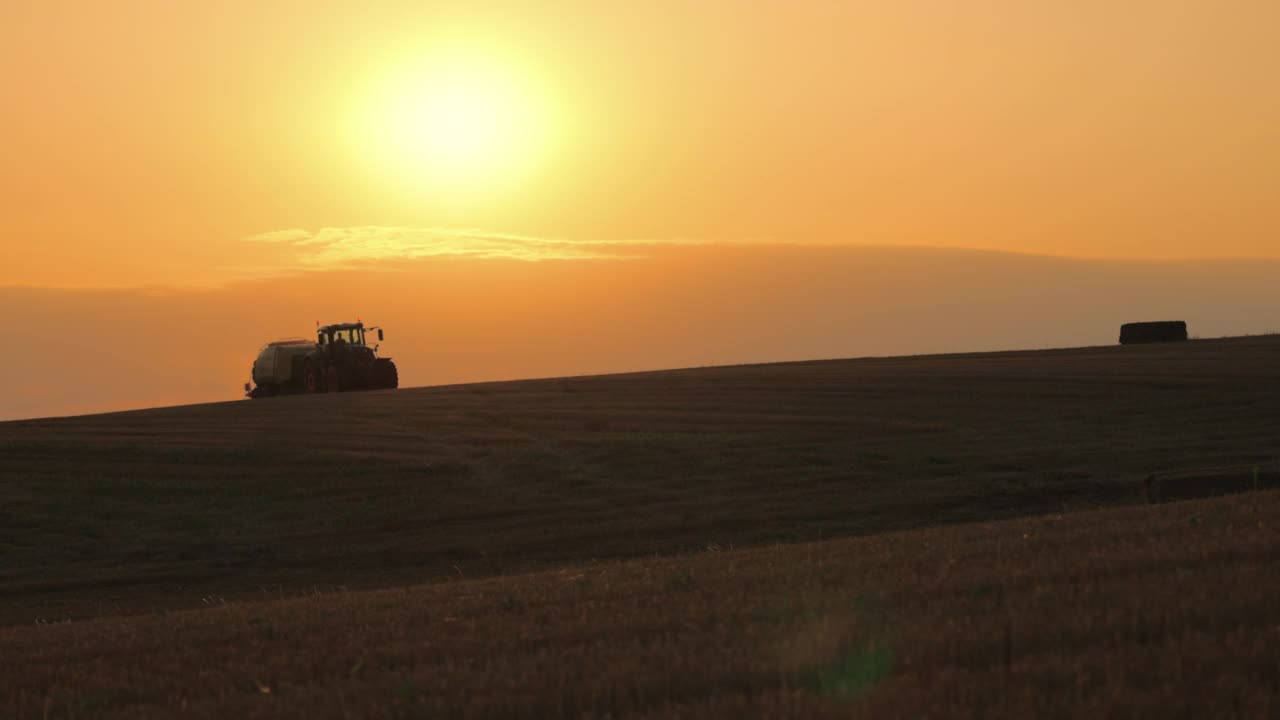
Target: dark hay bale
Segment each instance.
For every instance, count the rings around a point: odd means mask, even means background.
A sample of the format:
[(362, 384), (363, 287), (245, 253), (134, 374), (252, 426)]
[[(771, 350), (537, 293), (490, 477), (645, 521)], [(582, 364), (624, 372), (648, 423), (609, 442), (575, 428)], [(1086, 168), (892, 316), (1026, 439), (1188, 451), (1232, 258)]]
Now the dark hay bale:
[(1152, 474), (1145, 479), (1146, 495), (1149, 503), (1155, 503), (1209, 497), (1246, 492), (1256, 490), (1280, 488), (1280, 465), (1243, 465), (1229, 467), (1179, 471)]
[(1122, 324), (1119, 342), (1123, 344), (1158, 343), (1187, 341), (1188, 337), (1186, 321), (1159, 321), (1157, 322), (1139, 322)]

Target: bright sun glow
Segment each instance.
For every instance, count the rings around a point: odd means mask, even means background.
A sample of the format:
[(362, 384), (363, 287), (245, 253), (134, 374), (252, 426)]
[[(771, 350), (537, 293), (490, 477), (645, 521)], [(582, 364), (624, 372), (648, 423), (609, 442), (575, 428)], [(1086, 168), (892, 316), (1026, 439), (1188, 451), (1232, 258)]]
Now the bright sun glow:
[(395, 65), (378, 77), (359, 104), (356, 128), (361, 152), (384, 173), (392, 173), (394, 181), (454, 191), (488, 189), (521, 176), (547, 152), (549, 140), (549, 107), (535, 84), (512, 63), (503, 64), (499, 58), (454, 53), (441, 54)]

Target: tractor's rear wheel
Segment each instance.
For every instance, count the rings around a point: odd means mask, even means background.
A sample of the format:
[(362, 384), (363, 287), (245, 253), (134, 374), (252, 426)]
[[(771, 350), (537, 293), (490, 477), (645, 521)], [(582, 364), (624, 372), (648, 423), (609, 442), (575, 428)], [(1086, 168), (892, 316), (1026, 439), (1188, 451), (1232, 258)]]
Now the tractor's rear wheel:
[(326, 391), (332, 393), (340, 391), (339, 382), (339, 374), (336, 366), (331, 365), (327, 370), (325, 383)]
[(304, 362), (302, 373), (302, 391), (306, 393), (316, 393), (319, 389), (319, 374), (317, 369), (310, 359)]

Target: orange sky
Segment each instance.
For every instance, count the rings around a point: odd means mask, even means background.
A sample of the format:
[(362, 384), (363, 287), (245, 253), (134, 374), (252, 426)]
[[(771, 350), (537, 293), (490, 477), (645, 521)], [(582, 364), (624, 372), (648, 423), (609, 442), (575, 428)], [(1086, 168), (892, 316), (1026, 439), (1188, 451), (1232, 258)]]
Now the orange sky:
[[(796, 245), (967, 248), (1096, 259), (1280, 258), (1280, 3), (1268, 0), (778, 2), (538, 3), (308, 2), (44, 2), (0, 5), (0, 286), (41, 291), (0, 293), (0, 312), (45, 311), (54, 333), (84, 324), (52, 311), (84, 295), (59, 296), (53, 289), (166, 288), (179, 293), (225, 288), (224, 306), (206, 297), (198, 317), (258, 315), (220, 371), (230, 377), (264, 338), (307, 331), (316, 313), (344, 270), (381, 277), (326, 312), (353, 315), (372, 307), (412, 307), (412, 286), (462, 272), (485, 297), (449, 296), (454, 307), (431, 309), (436, 327), (409, 327), (411, 340), (447, 327), (462, 342), (468, 326), (515, 332), (502, 316), (529, 307), (528, 291), (564, 295), (555, 313), (601, 297), (584, 278), (605, 277), (630, 293), (617, 301), (666, 308), (676, 323), (690, 307), (803, 293), (810, 280), (797, 270), (783, 288), (775, 276), (778, 262), (740, 265), (756, 248), (820, 271)], [(795, 357), (797, 345), (774, 333), (708, 334), (654, 336), (668, 344), (640, 357), (617, 349), (584, 363), (574, 324), (530, 315), (550, 353), (522, 370), (475, 353), (433, 372), (403, 373), (417, 382), (640, 367), (650, 363)], [(800, 344), (814, 353), (947, 349), (947, 343), (879, 342), (864, 336), (862, 344)], [(1096, 337), (1081, 331), (1055, 339), (1027, 327), (989, 335), (990, 344), (1009, 347)], [(140, 327), (173, 322), (163, 300), (144, 293), (129, 317)], [(652, 267), (697, 257), (684, 286), (654, 285)], [(926, 295), (940, 304), (979, 290), (960, 273)], [(531, 287), (511, 281), (511, 260), (553, 263)], [(891, 287), (883, 297), (857, 292), (839, 299), (895, 307)], [(853, 262), (846, 282), (881, 288)], [(1267, 329), (1271, 304), (1240, 329)], [(24, 413), (72, 407), (36, 399)], [(720, 278), (719, 299), (699, 289), (710, 276)], [(780, 303), (771, 316), (824, 304)], [(706, 315), (706, 329), (740, 321)], [(1180, 313), (1174, 301), (1144, 307)]]
[[(0, 284), (77, 285), (204, 283), (270, 272), (295, 258), (242, 238), (282, 230), (360, 227), (457, 228), (576, 240), (680, 239), (933, 245), (1100, 257), (1278, 256), (1280, 250), (1280, 61), (1280, 4), (1266, 0), (1028, 2), (1023, 0), (783, 3), (524, 3), (498, 4), (303, 2), (160, 3), (7, 3), (0, 11), (0, 174), (0, 231), (4, 239)], [(370, 150), (380, 108), (367, 106), (379, 78), (400, 74), (395, 92), (414, 93), (413, 61), (443, 49), (491, 67), (536, 104), (503, 108), (549, 127), (536, 148), (507, 148), (523, 157), (520, 167), (496, 164), (482, 177), (419, 176)]]

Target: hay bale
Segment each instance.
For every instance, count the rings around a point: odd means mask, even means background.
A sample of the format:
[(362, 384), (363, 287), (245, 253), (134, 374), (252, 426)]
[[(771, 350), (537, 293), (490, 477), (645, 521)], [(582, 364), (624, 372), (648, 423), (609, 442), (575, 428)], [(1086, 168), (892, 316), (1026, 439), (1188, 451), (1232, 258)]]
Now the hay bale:
[(1129, 344), (1179, 342), (1188, 340), (1187, 326), (1185, 321), (1158, 321), (1154, 322), (1139, 322), (1122, 324), (1119, 341), (1122, 344)]
[(1210, 497), (1267, 489), (1280, 489), (1280, 465), (1247, 465), (1157, 473), (1148, 476), (1144, 481), (1148, 502), (1155, 503)]

